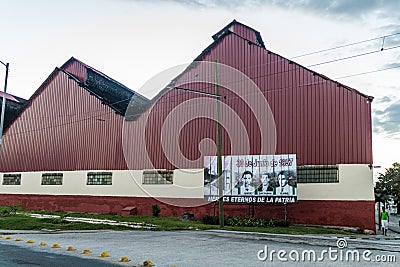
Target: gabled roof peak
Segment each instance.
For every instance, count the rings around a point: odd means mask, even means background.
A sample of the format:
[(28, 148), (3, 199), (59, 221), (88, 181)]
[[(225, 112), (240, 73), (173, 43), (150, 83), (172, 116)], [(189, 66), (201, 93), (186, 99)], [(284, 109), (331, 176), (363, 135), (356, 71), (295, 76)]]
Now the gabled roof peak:
[(232, 33), (241, 37), (264, 48), (265, 48), (265, 46), (260, 33), (252, 28), (244, 24), (239, 22), (234, 19), (234, 20), (218, 32), (211, 37), (215, 40), (213, 41), (218, 41), (220, 38), (229, 33)]

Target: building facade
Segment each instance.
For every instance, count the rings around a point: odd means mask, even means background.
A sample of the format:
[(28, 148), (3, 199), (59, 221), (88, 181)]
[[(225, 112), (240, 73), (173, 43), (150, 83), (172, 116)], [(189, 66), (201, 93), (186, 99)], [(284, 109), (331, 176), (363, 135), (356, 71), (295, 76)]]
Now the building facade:
[[(256, 155), (295, 154), (298, 167), (298, 203), (287, 205), (286, 209), (289, 220), (301, 224), (355, 226), (364, 229), (375, 229), (372, 159), (371, 97), (306, 68), (267, 49), (259, 32), (234, 20), (212, 37), (214, 41), (178, 76), (151, 101), (102, 73), (73, 58), (55, 70), (29, 100), (22, 111), (4, 133), (4, 147), (0, 159), (0, 170), (2, 177), (0, 203), (22, 201), (25, 208), (89, 212), (120, 213), (124, 207), (135, 206), (139, 214), (151, 214), (151, 204), (159, 203), (162, 215), (179, 215), (186, 210), (197, 217), (213, 214), (219, 210), (214, 203), (203, 203), (203, 156), (216, 154), (216, 101), (214, 96), (217, 84), (220, 103), (220, 122), (222, 126), (222, 155)], [(276, 204), (235, 203), (226, 205), (226, 215), (246, 215), (252, 207), (255, 217), (284, 218), (285, 206)]]

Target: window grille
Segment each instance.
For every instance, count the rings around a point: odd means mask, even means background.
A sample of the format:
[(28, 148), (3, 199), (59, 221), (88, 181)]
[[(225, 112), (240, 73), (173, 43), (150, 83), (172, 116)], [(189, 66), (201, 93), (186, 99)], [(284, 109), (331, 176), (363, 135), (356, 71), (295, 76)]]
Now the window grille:
[(339, 183), (338, 166), (334, 165), (306, 165), (304, 166), (298, 166), (297, 169), (297, 179), (298, 183)]
[(143, 172), (143, 184), (173, 184), (173, 170), (149, 170)]
[(87, 185), (112, 185), (112, 173), (110, 172), (89, 172), (87, 175)]
[(21, 185), (21, 174), (4, 174), (3, 176), (3, 180), (2, 185)]
[(44, 173), (43, 175), (42, 173), (42, 178), (41, 185), (62, 185), (63, 183), (63, 174), (61, 173)]

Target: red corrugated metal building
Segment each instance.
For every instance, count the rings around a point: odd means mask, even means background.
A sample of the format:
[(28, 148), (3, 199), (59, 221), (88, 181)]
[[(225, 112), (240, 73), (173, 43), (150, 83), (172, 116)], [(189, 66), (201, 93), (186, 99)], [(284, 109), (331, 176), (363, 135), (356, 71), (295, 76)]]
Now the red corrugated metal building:
[[(238, 22), (234, 21), (213, 36), (214, 42), (202, 52), (188, 68), (174, 80), (151, 101), (127, 88), (100, 72), (73, 58), (54, 71), (29, 100), (25, 108), (5, 131), (4, 146), (0, 159), (0, 172), (7, 174), (22, 173), (22, 182), (26, 173), (139, 170), (158, 169), (203, 169), (202, 156), (215, 154), (216, 126), (214, 118), (215, 110), (215, 98), (171, 88), (179, 87), (215, 94), (215, 85), (211, 84), (218, 75), (220, 87), (221, 103), (224, 107), (221, 111), (223, 150), (223, 155), (297, 154), (297, 166), (337, 166), (339, 175), (338, 183), (308, 182), (299, 185), (299, 202), (288, 207), (289, 219), (297, 223), (355, 226), (365, 229), (375, 229), (372, 172), (368, 166), (372, 164), (371, 97), (330, 79), (266, 49), (259, 32)], [(100, 212), (119, 212), (124, 206), (136, 206), (139, 213), (150, 213), (152, 203), (160, 203), (164, 215), (177, 215), (184, 211), (192, 211), (197, 217), (214, 212), (214, 204), (191, 207), (173, 206), (162, 202), (163, 196), (157, 197), (123, 194), (95, 190), (85, 194), (56, 191), (20, 192), (14, 187), (2, 186), (0, 202), (21, 200), (26, 208)], [(284, 211), (282, 206), (277, 205), (255, 207), (255, 216), (282, 217)], [(227, 205), (226, 210), (227, 215), (245, 215), (248, 205)], [(222, 68), (215, 74), (215, 60)], [(198, 198), (189, 196), (184, 199), (189, 202)], [(242, 129), (235, 135), (231, 129)]]

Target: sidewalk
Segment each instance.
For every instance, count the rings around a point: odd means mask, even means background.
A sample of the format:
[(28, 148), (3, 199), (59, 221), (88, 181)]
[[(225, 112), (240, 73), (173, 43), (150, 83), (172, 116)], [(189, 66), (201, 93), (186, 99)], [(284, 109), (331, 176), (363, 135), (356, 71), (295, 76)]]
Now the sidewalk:
[[(391, 214), (390, 216), (389, 214), (389, 220), (388, 227), (389, 231), (387, 232), (387, 236), (390, 237), (400, 237), (400, 227), (399, 225), (400, 215), (395, 215)], [(379, 227), (378, 215), (376, 213), (376, 234), (378, 235), (382, 235), (382, 231), (378, 229)]]
[[(5, 242), (23, 247), (28, 247), (39, 252), (43, 251), (88, 258), (99, 259), (103, 252), (109, 253), (111, 257), (101, 259), (126, 266), (132, 266), (132, 263), (141, 263), (145, 260), (149, 259), (164, 266), (201, 266), (202, 255), (214, 255), (217, 267), (220, 257), (220, 253), (228, 253), (226, 257), (235, 258), (230, 253), (246, 247), (250, 252), (256, 253), (262, 245), (268, 244), (272, 247), (291, 249), (316, 246), (317, 251), (331, 247), (335, 249), (340, 248), (339, 244), (345, 244), (344, 248), (355, 249), (367, 249), (373, 251), (385, 251), (389, 253), (400, 253), (400, 227), (398, 223), (400, 216), (391, 215), (390, 220), (388, 235), (384, 237), (377, 229), (377, 235), (348, 234), (344, 235), (337, 234), (317, 235), (306, 234), (302, 235), (276, 234), (219, 230), (197, 231), (193, 230), (179, 231), (151, 231), (147, 230), (139, 231), (135, 230), (119, 231), (102, 230), (88, 231), (52, 231), (0, 230), (0, 245)], [(131, 263), (125, 263), (119, 262), (122, 256), (131, 259)], [(60, 244), (60, 249), (53, 249), (52, 244)], [(83, 250), (91, 250), (90, 254), (83, 254)], [(75, 251), (66, 251), (71, 245)], [(42, 242), (47, 242), (46, 246), (38, 246)], [(221, 252), (221, 243), (223, 248)], [(21, 241), (17, 241), (21, 237)]]
[[(98, 230), (90, 231), (52, 231), (48, 232), (40, 231), (18, 230), (0, 230), (0, 235), (3, 235), (3, 240), (6, 235), (10, 235), (14, 237), (21, 236), (24, 240), (31, 239), (44, 238), (51, 239), (51, 242), (58, 242), (62, 243), (73, 240), (76, 246), (81, 247), (90, 245), (80, 238), (83, 236), (91, 236), (90, 240), (102, 240), (103, 242), (94, 242), (99, 249), (105, 250), (114, 246), (109, 244), (119, 239), (120, 244), (124, 243), (123, 239), (127, 236), (131, 235), (140, 234), (144, 232), (152, 233), (156, 235), (161, 234), (161, 235), (171, 233), (189, 235), (193, 237), (208, 236), (208, 238), (214, 237), (240, 240), (250, 240), (265, 241), (327, 247), (332, 246), (336, 246), (337, 241), (341, 239), (346, 240), (350, 247), (354, 248), (375, 249), (386, 251), (400, 252), (400, 234), (389, 231), (387, 237), (378, 233), (377, 235), (362, 235), (358, 234), (350, 235), (306, 235), (275, 234), (254, 232), (246, 232), (223, 230), (189, 231), (122, 231)], [(118, 250), (124, 251), (124, 246), (120, 246)], [(114, 238), (119, 235), (123, 235), (119, 238)]]
[(298, 244), (327, 247), (336, 245), (336, 242), (341, 239), (345, 239), (351, 248), (358, 248), (387, 251), (400, 252), (400, 235), (397, 234), (388, 236), (376, 235), (352, 235), (348, 236), (332, 235), (298, 235), (276, 234), (272, 234), (252, 232), (242, 232), (222, 230), (209, 230), (208, 233), (213, 234), (217, 236), (231, 238), (244, 239), (263, 240), (276, 242)]

